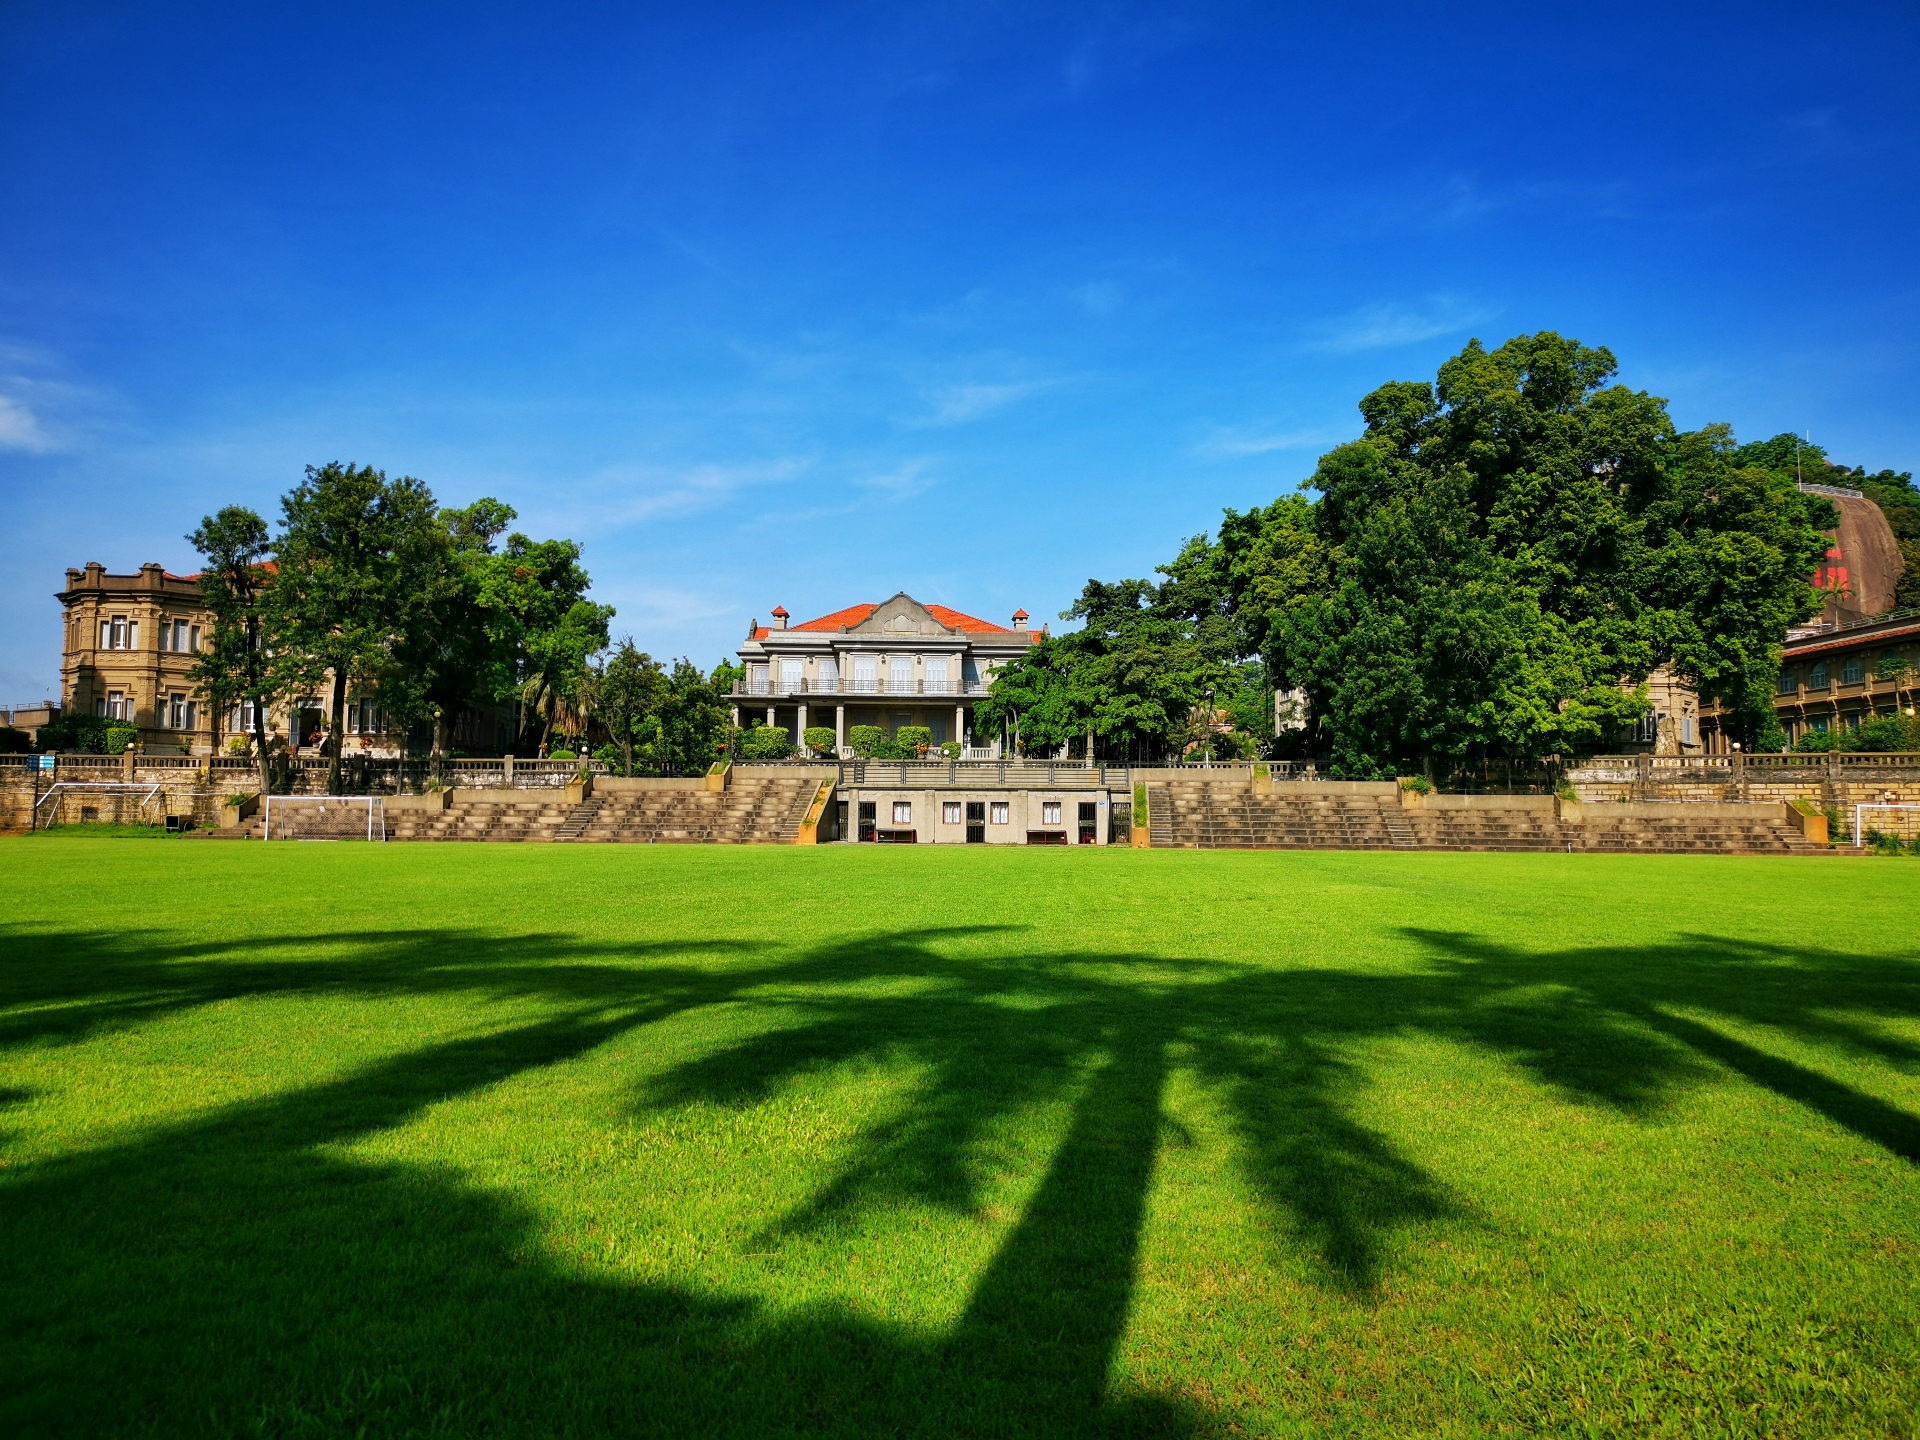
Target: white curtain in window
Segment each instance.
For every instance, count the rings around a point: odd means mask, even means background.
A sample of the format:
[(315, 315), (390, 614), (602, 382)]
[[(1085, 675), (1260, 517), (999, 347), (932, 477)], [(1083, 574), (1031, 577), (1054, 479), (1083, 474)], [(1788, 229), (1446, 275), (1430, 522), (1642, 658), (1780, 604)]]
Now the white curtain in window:
[(863, 693), (873, 693), (877, 690), (876, 661), (873, 656), (856, 656), (854, 660), (854, 690)]
[(837, 692), (839, 688), (839, 669), (837, 660), (832, 658), (819, 661), (819, 679), (820, 689), (827, 694)]
[(789, 694), (799, 693), (802, 687), (803, 663), (800, 659), (782, 659), (781, 666), (782, 693)]
[(948, 661), (946, 657), (937, 657), (926, 660), (926, 689), (929, 694), (948, 694)]
[(104, 649), (111, 648), (112, 640), (112, 623), (103, 619), (100, 623), (100, 633), (99, 648)]
[(128, 648), (134, 650), (139, 649), (139, 622), (135, 620), (129, 623), (128, 630)]
[(890, 669), (888, 685), (889, 693), (898, 694), (913, 693), (913, 664), (910, 658), (895, 657), (890, 660)]

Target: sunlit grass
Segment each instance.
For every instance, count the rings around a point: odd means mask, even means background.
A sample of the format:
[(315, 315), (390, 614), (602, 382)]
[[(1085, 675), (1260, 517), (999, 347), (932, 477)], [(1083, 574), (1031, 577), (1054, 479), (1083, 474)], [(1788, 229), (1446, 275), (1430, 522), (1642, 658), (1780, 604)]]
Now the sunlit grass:
[(7, 1433), (538, 1434), (1585, 1433), (1912, 1434), (1920, 1375), (1920, 977), (1903, 866), (1788, 859), (579, 846), (113, 845), (44, 837), (0, 842), (8, 883), (0, 966), (0, 1429)]

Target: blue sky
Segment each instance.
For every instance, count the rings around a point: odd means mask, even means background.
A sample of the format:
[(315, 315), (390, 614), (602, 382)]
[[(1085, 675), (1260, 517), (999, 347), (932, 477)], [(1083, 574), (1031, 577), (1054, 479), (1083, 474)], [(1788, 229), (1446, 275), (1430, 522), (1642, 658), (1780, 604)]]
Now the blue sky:
[(1549, 327), (1614, 349), (1627, 382), (1667, 397), (1681, 425), (1727, 420), (1747, 439), (1800, 428), (1845, 462), (1920, 469), (1920, 281), (1915, 244), (1920, 14), (1912, 6), (1560, 7), (873, 5), (580, 7), (0, 5), (0, 491), (11, 536), (0, 552), (0, 704), (58, 687), (57, 591), (68, 565), (195, 567), (183, 536), (206, 511), (237, 500), (270, 515), (305, 464), (343, 458), (421, 477), (448, 503), (499, 495), (531, 534), (580, 538), (598, 596), (647, 650), (710, 665), (779, 603), (799, 619), (901, 590), (1003, 622), (1017, 606), (1050, 620), (1089, 578), (1143, 574), (1220, 514), (1291, 490), (1325, 448), (1357, 432), (1356, 400), (1382, 380), (1426, 377), (1465, 342)]

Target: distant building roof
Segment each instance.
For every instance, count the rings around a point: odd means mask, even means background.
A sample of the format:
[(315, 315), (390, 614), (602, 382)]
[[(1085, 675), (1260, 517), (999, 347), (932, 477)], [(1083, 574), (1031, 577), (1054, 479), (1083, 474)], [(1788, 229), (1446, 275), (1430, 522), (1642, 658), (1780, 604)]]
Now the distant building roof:
[[(850, 628), (864, 622), (879, 608), (877, 604), (868, 603), (851, 606), (813, 620), (789, 627), (795, 631), (836, 632), (844, 626)], [(949, 628), (957, 628), (966, 633), (995, 634), (1012, 634), (1016, 632), (940, 604), (927, 604), (923, 607), (941, 624)], [(763, 630), (755, 638), (765, 638)]]

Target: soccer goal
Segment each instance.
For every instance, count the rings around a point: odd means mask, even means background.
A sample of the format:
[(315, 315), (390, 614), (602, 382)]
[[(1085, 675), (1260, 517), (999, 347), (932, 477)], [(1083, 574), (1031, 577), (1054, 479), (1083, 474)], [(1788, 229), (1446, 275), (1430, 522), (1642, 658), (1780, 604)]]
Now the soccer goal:
[[(1912, 840), (1920, 835), (1920, 804), (1900, 804), (1874, 803), (1855, 805), (1854, 843), (1856, 847), (1863, 846), (1865, 829), (1870, 825), (1883, 833), (1895, 835), (1904, 840)], [(1885, 816), (1892, 825), (1884, 825), (1868, 817), (1867, 812), (1893, 812)]]
[(168, 807), (160, 786), (92, 781), (64, 781), (53, 784), (36, 800), (31, 828), (50, 828), (57, 824), (117, 823), (160, 826), (166, 822)]
[(386, 841), (383, 800), (376, 796), (269, 796), (262, 797), (263, 839), (330, 841), (359, 839)]

